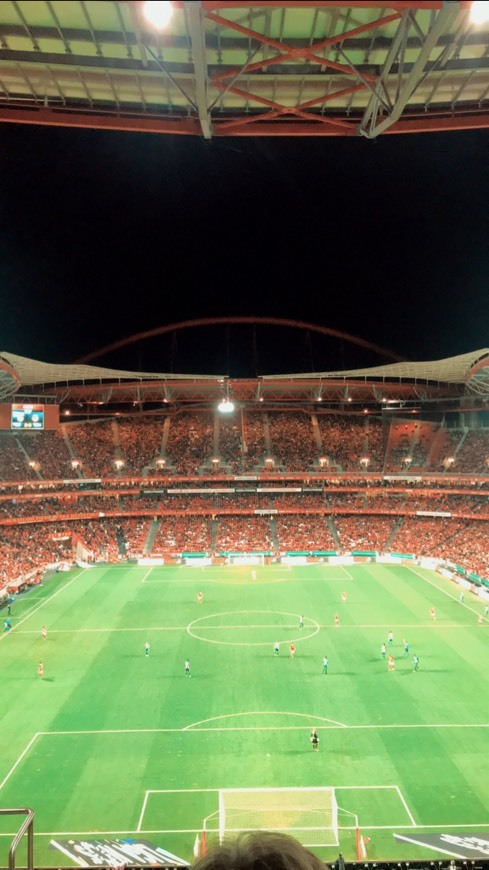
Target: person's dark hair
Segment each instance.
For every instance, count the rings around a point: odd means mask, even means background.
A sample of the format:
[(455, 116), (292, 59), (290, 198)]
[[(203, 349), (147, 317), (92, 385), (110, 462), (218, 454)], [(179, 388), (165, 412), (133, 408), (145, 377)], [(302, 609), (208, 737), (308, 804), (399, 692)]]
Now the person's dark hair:
[(209, 850), (205, 856), (197, 859), (193, 865), (193, 870), (324, 870), (324, 864), (313, 854), (292, 837), (283, 833), (259, 831), (243, 833), (234, 838), (224, 839), (222, 843)]

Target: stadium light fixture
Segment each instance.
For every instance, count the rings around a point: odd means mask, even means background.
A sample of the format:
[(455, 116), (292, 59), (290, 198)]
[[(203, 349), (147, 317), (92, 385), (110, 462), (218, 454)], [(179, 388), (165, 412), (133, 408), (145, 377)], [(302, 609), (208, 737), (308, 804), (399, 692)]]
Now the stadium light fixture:
[(146, 0), (143, 7), (143, 12), (145, 17), (150, 24), (158, 30), (164, 29), (170, 22), (173, 12), (172, 3), (168, 0)]
[(478, 26), (483, 24), (489, 21), (489, 3), (485, 0), (473, 0), (470, 12), (470, 20), (473, 25)]
[(224, 414), (228, 414), (232, 413), (235, 409), (234, 403), (227, 398), (221, 400), (217, 407), (220, 412)]

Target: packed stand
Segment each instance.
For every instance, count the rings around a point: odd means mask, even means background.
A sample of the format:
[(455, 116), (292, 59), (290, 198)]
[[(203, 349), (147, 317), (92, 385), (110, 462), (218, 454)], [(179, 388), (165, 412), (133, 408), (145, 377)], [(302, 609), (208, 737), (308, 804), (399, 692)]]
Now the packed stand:
[[(381, 470), (372, 467), (378, 464), (378, 434), (380, 423), (372, 418), (368, 420), (364, 417), (342, 415), (318, 415), (318, 423), (322, 441), (322, 454), (330, 459), (330, 464), (345, 471), (364, 471)], [(375, 455), (370, 453), (371, 443), (374, 448)]]
[(16, 435), (8, 432), (0, 432), (0, 478), (7, 481), (23, 481), (33, 479), (37, 479), (38, 475), (32, 466), (29, 465), (29, 459), (21, 448), (17, 439)]
[(31, 461), (35, 462), (35, 468), (45, 480), (57, 480), (68, 479), (74, 476), (71, 462), (72, 458), (70, 454), (64, 437), (61, 430), (26, 433), (22, 433), (22, 444)]
[(230, 551), (246, 552), (255, 550), (264, 551), (271, 551), (273, 547), (272, 537), (269, 520), (263, 517), (255, 516), (250, 517), (234, 516), (219, 516), (217, 523), (217, 532), (215, 548), (217, 552)]
[(211, 548), (211, 519), (197, 516), (186, 515), (173, 517), (168, 516), (161, 519), (158, 531), (151, 552), (153, 556), (160, 554), (179, 554), (183, 552), (209, 552)]
[(257, 413), (245, 413), (242, 418), (243, 420), (243, 447), (244, 463), (247, 470), (252, 471), (257, 466), (263, 466), (264, 458), (267, 452), (264, 423), (264, 415)]
[(111, 421), (105, 421), (100, 423), (74, 424), (65, 427), (76, 458), (81, 462), (81, 471), (84, 478), (97, 477), (114, 477), (116, 472), (115, 463), (116, 456), (115, 451), (115, 444), (113, 427)]
[(373, 472), (382, 471), (384, 462), (384, 427), (380, 419), (372, 416), (367, 416), (365, 419), (366, 435), (365, 444), (365, 457), (369, 461), (362, 466), (366, 471)]
[(143, 469), (159, 458), (161, 449), (163, 433), (163, 419), (153, 420), (144, 417), (139, 419), (117, 420), (117, 428), (121, 457), (124, 461), (124, 467), (125, 473), (135, 473), (142, 476)]
[(468, 432), (455, 457), (454, 470), (461, 473), (476, 473), (483, 474), (489, 472), (489, 430), (476, 431)]
[(270, 497), (271, 499), (270, 505), (273, 509), (280, 510), (295, 508), (304, 509), (324, 509), (327, 505), (327, 501), (323, 492), (305, 492), (301, 493), (277, 493)]
[(442, 518), (407, 517), (391, 543), (391, 549), (397, 552), (412, 553), (418, 556), (435, 556), (441, 554), (441, 547), (456, 537), (462, 531), (466, 524), (463, 520)]
[(323, 516), (303, 515), (279, 515), (274, 518), (280, 549), (282, 551), (336, 551), (338, 546), (333, 538), (327, 518)]
[(319, 449), (314, 441), (311, 417), (307, 414), (274, 412), (268, 414), (271, 453), (277, 457), (280, 466), (284, 466), (287, 471), (305, 471), (312, 468), (314, 461), (318, 459)]
[(71, 532), (64, 526), (56, 526), (51, 529), (47, 530), (45, 524), (32, 524), (20, 526), (0, 526), (0, 553), (1, 575), (2, 580), (7, 582), (22, 576), (30, 574), (47, 565), (71, 557)]
[(233, 416), (231, 417), (224, 417), (219, 418), (219, 455), (225, 465), (230, 469), (233, 474), (238, 474), (244, 472), (243, 453), (243, 443), (240, 425)]
[(196, 414), (184, 412), (171, 417), (167, 447), (167, 453), (179, 474), (197, 475), (203, 465), (213, 454), (213, 438), (214, 434), (213, 415), (208, 413)]
[(489, 550), (488, 546), (489, 534), (489, 522), (481, 521), (467, 524), (455, 542), (451, 546), (450, 542), (442, 548), (441, 555), (445, 558), (468, 569), (489, 580)]
[(395, 517), (382, 517), (370, 515), (351, 515), (347, 516), (335, 517), (334, 522), (340, 542), (341, 551), (346, 552), (357, 550), (376, 551), (383, 552), (395, 527)]

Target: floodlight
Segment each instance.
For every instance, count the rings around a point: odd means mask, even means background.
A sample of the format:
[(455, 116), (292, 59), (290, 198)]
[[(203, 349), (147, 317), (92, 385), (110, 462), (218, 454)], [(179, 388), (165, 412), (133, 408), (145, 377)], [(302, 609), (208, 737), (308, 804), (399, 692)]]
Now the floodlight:
[(489, 3), (485, 0), (473, 0), (470, 12), (470, 17), (471, 23), (477, 26), (485, 23), (489, 21)]
[(218, 409), (221, 413), (228, 414), (233, 412), (235, 408), (234, 404), (230, 400), (226, 398), (221, 401), (218, 405)]
[(145, 16), (149, 23), (157, 29), (163, 29), (168, 25), (172, 16), (173, 10), (171, 0), (146, 0), (143, 7), (144, 16)]

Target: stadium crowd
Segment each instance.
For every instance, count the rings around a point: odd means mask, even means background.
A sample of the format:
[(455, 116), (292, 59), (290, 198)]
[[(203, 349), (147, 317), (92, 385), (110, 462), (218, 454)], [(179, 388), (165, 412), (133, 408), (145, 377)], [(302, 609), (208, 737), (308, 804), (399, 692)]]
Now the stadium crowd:
[(262, 413), (243, 412), (237, 419), (217, 417), (210, 412), (194, 413), (186, 412), (154, 418), (144, 416), (136, 418), (119, 417), (95, 422), (64, 422), (59, 431), (0, 433), (0, 480), (25, 481), (39, 479), (50, 480), (137, 475), (160, 476), (166, 474), (192, 475), (257, 473), (262, 470), (301, 473), (327, 470), (342, 473), (354, 472), (359, 474), (386, 471), (407, 474), (423, 471), (489, 474), (489, 430), (440, 429), (430, 424), (396, 421), (384, 423), (374, 415), (305, 414), (267, 411)]
[[(241, 413), (239, 419), (217, 417), (210, 412), (187, 412), (134, 419), (116, 417), (99, 422), (64, 423), (58, 432), (0, 433), (0, 556), (7, 575), (33, 570), (69, 552), (73, 535), (80, 537), (94, 558), (115, 559), (142, 555), (145, 549), (155, 554), (257, 550), (278, 553), (288, 550), (391, 550), (424, 556), (435, 555), (467, 565), (480, 573), (488, 575), (489, 488), (483, 478), (474, 481), (453, 473), (489, 475), (489, 430), (444, 429), (428, 423), (394, 421), (386, 427), (373, 415), (306, 414), (269, 411)], [(227, 475), (276, 471), (275, 482), (232, 482)], [(363, 472), (399, 467), (404, 479), (362, 476)], [(408, 475), (411, 471), (425, 468), (438, 470), (436, 481)], [(182, 479), (170, 484), (176, 474), (198, 480), (203, 493), (189, 491), (197, 486)], [(326, 460), (330, 479), (314, 478), (322, 459)], [(284, 470), (301, 475), (299, 482), (277, 481)], [(46, 517), (50, 523), (24, 522), (34, 517)], [(24, 525), (4, 526), (8, 520), (20, 520)], [(414, 516), (417, 512), (455, 516)], [(151, 547), (150, 528), (156, 533)], [(262, 517), (253, 511), (271, 511)]]

